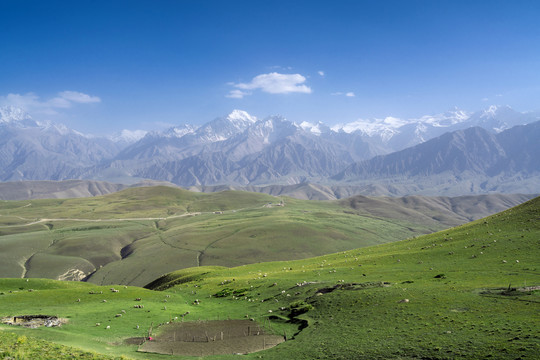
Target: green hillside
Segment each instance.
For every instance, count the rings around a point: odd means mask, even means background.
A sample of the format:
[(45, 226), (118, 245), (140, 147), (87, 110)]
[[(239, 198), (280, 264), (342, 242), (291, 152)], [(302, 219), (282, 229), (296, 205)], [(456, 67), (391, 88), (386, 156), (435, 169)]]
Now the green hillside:
[[(125, 339), (144, 336), (152, 326), (153, 345), (173, 346), (166, 339), (170, 325), (166, 322), (251, 318), (270, 332), (287, 337), (287, 341), (271, 349), (246, 355), (245, 358), (286, 359), (413, 359), (494, 358), (498, 359), (535, 358), (540, 349), (540, 197), (519, 206), (469, 224), (420, 237), (302, 260), (261, 263), (230, 268), (208, 267), (181, 270), (158, 279), (147, 287), (163, 291), (120, 286), (115, 293), (106, 287), (83, 283), (33, 279), (5, 279), (0, 281), (0, 316), (31, 314), (57, 315), (69, 320), (63, 327), (31, 329), (2, 325), (0, 329), (20, 336), (34, 337), (106, 355), (153, 359), (182, 358), (177, 352), (175, 356), (136, 352), (139, 346), (125, 344)], [(211, 358), (237, 358), (237, 355), (219, 355)], [(18, 344), (18, 351), (24, 354), (25, 344)], [(0, 339), (6, 339), (6, 333), (0, 332)], [(134, 308), (139, 303), (144, 305), (144, 309)]]
[(369, 206), (358, 207), (359, 201), (344, 202), (310, 201), (276, 197), (264, 194), (230, 191), (209, 194), (197, 193), (170, 187), (146, 187), (129, 189), (105, 196), (90, 198), (0, 202), (0, 277), (47, 278), (65, 280), (86, 280), (100, 285), (109, 284), (144, 285), (162, 275), (177, 269), (200, 266), (237, 266), (250, 263), (306, 258), (404, 239), (411, 236), (433, 232), (464, 221), (464, 217), (456, 211), (452, 212), (441, 201), (420, 206), (412, 203), (371, 200)]

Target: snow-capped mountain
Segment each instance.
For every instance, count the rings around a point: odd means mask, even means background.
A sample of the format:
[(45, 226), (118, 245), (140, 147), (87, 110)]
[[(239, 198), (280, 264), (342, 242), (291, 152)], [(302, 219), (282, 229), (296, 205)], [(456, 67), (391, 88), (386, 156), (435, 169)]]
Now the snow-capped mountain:
[(0, 108), (0, 125), (9, 125), (23, 128), (26, 127), (35, 127), (39, 125), (33, 120), (31, 116), (22, 109), (11, 106), (5, 106)]
[(133, 130), (123, 129), (121, 132), (108, 137), (108, 139), (116, 143), (123, 144), (130, 144), (135, 142), (143, 138), (148, 132), (144, 130)]
[(53, 180), (77, 178), (82, 168), (94, 165), (115, 155), (118, 150), (115, 144), (105, 139), (93, 139), (78, 132), (70, 129), (63, 125), (49, 122), (39, 123), (33, 120), (31, 116), (20, 109), (12, 107), (0, 107), (0, 181), (49, 179)]
[[(392, 176), (399, 178), (401, 171), (405, 178), (422, 174), (422, 164), (414, 163), (415, 159), (430, 159), (428, 155), (435, 154), (436, 158), (429, 163), (426, 175), (430, 177), (435, 169), (453, 169), (455, 179), (466, 179), (466, 174), (476, 174), (498, 170), (497, 174), (514, 173), (528, 180), (540, 165), (531, 159), (537, 146), (526, 130), (522, 130), (521, 150), (513, 144), (518, 136), (506, 129), (540, 120), (539, 114), (517, 112), (508, 107), (491, 107), (483, 111), (471, 113), (456, 109), (440, 114), (405, 120), (392, 117), (381, 119), (361, 120), (331, 128), (323, 123), (304, 122), (297, 124), (279, 115), (258, 119), (244, 111), (237, 110), (199, 126), (187, 124), (173, 127), (161, 132), (123, 131), (106, 139), (85, 135), (58, 124), (36, 122), (19, 108), (0, 108), (0, 181), (18, 180), (109, 179), (134, 179), (141, 178), (169, 181), (182, 186), (227, 184), (232, 185), (294, 184), (302, 182), (357, 181), (359, 177), (377, 181), (387, 171), (393, 171)], [(366, 163), (378, 155), (386, 155), (424, 143), (429, 145), (410, 152), (411, 157), (406, 158), (396, 155), (397, 163), (388, 162), (389, 168), (380, 168), (376, 163)], [(422, 149), (449, 149), (447, 150), (426, 150), (430, 154), (422, 155)], [(478, 130), (459, 133), (476, 125)], [(413, 164), (418, 171), (414, 174), (410, 172)], [(452, 137), (440, 137), (450, 132)], [(350, 164), (361, 164), (355, 168)], [(488, 164), (489, 168), (479, 167)]]
[(540, 159), (536, 154), (540, 153), (540, 121), (528, 124), (516, 126), (498, 133), (478, 127), (474, 127), (447, 133), (418, 145), (393, 153), (354, 163), (333, 177), (335, 181), (362, 184), (375, 182), (380, 185), (392, 184), (408, 188), (408, 191), (433, 195), (439, 193), (457, 195), (469, 192), (511, 192), (537, 193), (539, 189), (538, 185), (540, 178)]
[(332, 129), (322, 122), (319, 121), (319, 122), (315, 124), (305, 121), (298, 125), (298, 126), (304, 130), (307, 131), (311, 132), (313, 134), (320, 136), (320, 135), (329, 133)]
[(201, 143), (208, 143), (226, 140), (235, 134), (239, 134), (247, 129), (257, 121), (256, 117), (249, 115), (247, 112), (239, 110), (234, 110), (227, 116), (222, 118), (218, 118), (198, 128), (193, 134), (196, 139)]
[(402, 119), (391, 117), (387, 117), (383, 119), (370, 119), (366, 120), (360, 119), (354, 122), (333, 126), (332, 130), (350, 133), (358, 133), (382, 143), (391, 151), (397, 151), (421, 143), (450, 131), (465, 129), (474, 126), (479, 126), (489, 131), (499, 132), (517, 125), (530, 123), (540, 119), (540, 115), (533, 113), (520, 113), (507, 106), (491, 106), (487, 109), (472, 113), (456, 108), (440, 114), (423, 116), (419, 118), (407, 119)]
[(180, 138), (184, 136), (185, 135), (194, 133), (197, 129), (197, 127), (192, 125), (187, 124), (183, 124), (178, 126), (172, 127), (166, 130), (163, 134), (165, 136)]

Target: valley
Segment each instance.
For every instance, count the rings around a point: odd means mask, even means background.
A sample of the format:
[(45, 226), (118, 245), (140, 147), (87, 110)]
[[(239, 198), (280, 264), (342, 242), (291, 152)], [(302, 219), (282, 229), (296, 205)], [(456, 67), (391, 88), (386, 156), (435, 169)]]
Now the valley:
[[(144, 288), (129, 286), (101, 286), (89, 283), (35, 279), (0, 279), (0, 317), (37, 314), (56, 315), (69, 321), (60, 327), (31, 329), (10, 325), (0, 325), (0, 346), (5, 356), (35, 352), (36, 347), (46, 349), (46, 357), (69, 358), (77, 353), (82, 358), (116, 358), (122, 356), (142, 359), (191, 358), (168, 347), (168, 324), (195, 324), (211, 320), (238, 319), (253, 319), (255, 326), (265, 327), (269, 333), (283, 337), (286, 341), (272, 348), (250, 354), (245, 358), (282, 358), (309, 359), (318, 357), (340, 359), (435, 358), (488, 358), (509, 359), (534, 357), (540, 346), (538, 314), (540, 309), (538, 246), (540, 210), (539, 198), (535, 198), (521, 205), (476, 221), (427, 235), (305, 259), (247, 264), (236, 267), (206, 266), (188, 268), (157, 277)], [(128, 343), (126, 339), (146, 337), (151, 333), (151, 347)], [(227, 359), (237, 356), (223, 354), (212, 357)], [(167, 356), (143, 351), (158, 349)], [(203, 349), (207, 340), (196, 340)]]
[(454, 198), (435, 197), (373, 198), (359, 196), (337, 201), (311, 201), (246, 192), (228, 191), (207, 194), (192, 192), (173, 187), (134, 187), (101, 197), (73, 199), (51, 199), (24, 201), (6, 201), (0, 203), (0, 277), (41, 277), (66, 280), (83, 280), (101, 285), (116, 284), (142, 286), (169, 271), (196, 266), (235, 266), (268, 261), (301, 259), (404, 239), (461, 224), (513, 206), (530, 198), (526, 195), (489, 195)]

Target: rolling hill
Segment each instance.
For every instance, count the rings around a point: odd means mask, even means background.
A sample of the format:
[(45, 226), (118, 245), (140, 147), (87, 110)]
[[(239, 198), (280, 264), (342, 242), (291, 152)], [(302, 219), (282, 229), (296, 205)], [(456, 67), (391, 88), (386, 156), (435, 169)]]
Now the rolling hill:
[(99, 284), (124, 284), (141, 286), (163, 274), (178, 269), (204, 265), (234, 266), (267, 261), (300, 259), (393, 241), (450, 227), (502, 210), (529, 199), (528, 195), (493, 195), (452, 198), (437, 197), (371, 198), (359, 196), (340, 201), (308, 201), (246, 192), (228, 191), (206, 194), (169, 187), (158, 186), (132, 188), (104, 196), (74, 199), (49, 199), (25, 201), (0, 201), (0, 277), (46, 278), (68, 280), (84, 280)]
[[(201, 352), (198, 356), (211, 355), (220, 339), (198, 339), (173, 338), (173, 330), (185, 326), (201, 327), (218, 319), (252, 319), (253, 329), (263, 328), (274, 335), (281, 335), (286, 341), (272, 348), (246, 355), (246, 358), (282, 359), (286, 358), (303, 359), (323, 358), (342, 359), (403, 359), (494, 358), (501, 359), (534, 358), (540, 349), (538, 314), (540, 310), (540, 264), (538, 254), (540, 227), (540, 197), (495, 215), (444, 231), (391, 243), (351, 250), (309, 259), (252, 264), (233, 268), (205, 267), (180, 270), (155, 280), (144, 289), (133, 287), (116, 287), (115, 291), (94, 284), (37, 279), (0, 279), (1, 316), (11, 319), (16, 315), (33, 314), (54, 314), (68, 321), (61, 327), (33, 329), (0, 324), (0, 343), (7, 356), (24, 356), (41, 347), (61, 358), (70, 358), (80, 351), (55, 344), (69, 345), (100, 356), (127, 356), (131, 358), (162, 359), (174, 352), (174, 358), (184, 358), (182, 351), (196, 341)], [(154, 339), (139, 346), (132, 341), (149, 335)], [(217, 359), (234, 359), (232, 352), (212, 356)], [(248, 331), (244, 336), (259, 336)], [(144, 309), (133, 305), (144, 304)]]

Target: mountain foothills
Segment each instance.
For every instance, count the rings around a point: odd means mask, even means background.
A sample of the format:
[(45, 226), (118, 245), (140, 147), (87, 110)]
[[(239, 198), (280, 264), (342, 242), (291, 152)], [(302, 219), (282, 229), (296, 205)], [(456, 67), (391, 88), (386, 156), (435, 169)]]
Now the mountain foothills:
[(340, 191), (339, 186), (355, 186), (354, 193), (374, 195), (435, 194), (452, 195), (468, 193), (505, 192), (538, 192), (536, 185), (540, 176), (538, 134), (539, 113), (519, 113), (508, 107), (491, 107), (483, 112), (467, 113), (456, 109), (443, 114), (407, 120), (392, 118), (366, 120), (330, 127), (323, 124), (293, 123), (280, 116), (258, 119), (243, 111), (236, 110), (227, 116), (213, 120), (201, 126), (181, 125), (162, 132), (125, 132), (108, 138), (92, 137), (52, 123), (38, 123), (20, 109), (9, 107), (0, 108), (0, 181), (89, 179), (131, 184), (147, 179), (166, 181), (182, 186), (196, 186), (200, 188), (226, 185), (236, 187), (291, 185), (309, 182), (331, 187), (335, 198), (341, 192), (351, 194), (351, 188)]
[(455, 198), (412, 196), (402, 198), (357, 196), (337, 201), (309, 201), (247, 192), (225, 191), (210, 194), (200, 193), (164, 186), (129, 188), (109, 195), (75, 199), (49, 199), (25, 201), (0, 201), (0, 277), (41, 277), (64, 280), (84, 280), (99, 284), (143, 285), (165, 273), (182, 268), (202, 266), (235, 266), (256, 262), (299, 259), (383, 243), (428, 233), (467, 222), (529, 200), (531, 195), (510, 195), (498, 194), (467, 196)]
[[(118, 273), (117, 281), (145, 275), (132, 269), (123, 273), (105, 264), (98, 275), (87, 283), (30, 278), (0, 279), (0, 329), (0, 355), (13, 359), (123, 359), (189, 359), (208, 356), (213, 359), (236, 359), (240, 353), (247, 359), (533, 359), (540, 350), (540, 265), (538, 253), (540, 198), (535, 198), (521, 205), (471, 223), (427, 235), (300, 260), (257, 263), (235, 267), (203, 266), (179, 270), (149, 279), (145, 287), (98, 285)], [(445, 203), (452, 209), (452, 201), (441, 198), (422, 203), (418, 196), (396, 200), (359, 197), (319, 207), (316, 203), (285, 199), (284, 206), (261, 207), (261, 203), (284, 204), (262, 194), (199, 194), (159, 187), (144, 195), (139, 187), (108, 196), (108, 206), (100, 199), (74, 199), (59, 206), (60, 200), (3, 203), (2, 214), (12, 210), (11, 218), (0, 217), (3, 231), (13, 231), (12, 243), (21, 245), (11, 255), (14, 265), (36, 250), (35, 261), (29, 261), (28, 272), (37, 271), (39, 264), (54, 264), (56, 259), (73, 257), (73, 264), (79, 254), (64, 239), (72, 237), (82, 245), (90, 239), (99, 242), (120, 227), (143, 226), (161, 243), (188, 249), (204, 248), (203, 240), (189, 241), (195, 232), (189, 228), (205, 218), (204, 232), (217, 235), (228, 223), (236, 222), (237, 236), (243, 239), (246, 223), (239, 220), (248, 217), (253, 224), (261, 217), (273, 217), (272, 233), (295, 222), (302, 232), (319, 223), (323, 227), (317, 229), (337, 241), (346, 241), (346, 229), (356, 226), (373, 231), (373, 225), (356, 213), (373, 209), (378, 201), (394, 201), (396, 213), (409, 218), (414, 208), (427, 209), (437, 203)], [(168, 262), (168, 257), (155, 252), (155, 246), (142, 240), (121, 252), (128, 264), (132, 252), (141, 254), (135, 261), (143, 264)], [(164, 220), (132, 219), (107, 223), (98, 220), (106, 214), (129, 210), (136, 216), (171, 217)], [(406, 223), (386, 214), (392, 220), (377, 228), (377, 238), (395, 230), (393, 224), (405, 231)], [(264, 220), (244, 234), (254, 243), (265, 237)], [(84, 216), (97, 221), (35, 219), (46, 208), (49, 216)], [(185, 223), (176, 243), (169, 234), (182, 218)], [(437, 216), (433, 207), (429, 214), (416, 214), (427, 224)], [(173, 218), (187, 208), (201, 215)], [(20, 240), (32, 233), (36, 235), (23, 247)], [(216, 256), (225, 250), (218, 242), (214, 244)], [(94, 253), (91, 261), (105, 261), (106, 257)], [(231, 208), (245, 207), (235, 219)], [(118, 253), (126, 239), (118, 239), (115, 246)], [(42, 267), (42, 271), (59, 271), (59, 266)], [(225, 213), (209, 212), (217, 203)], [(16, 229), (29, 231), (17, 239)], [(373, 220), (380, 220), (381, 213), (368, 215)], [(34, 218), (35, 223), (25, 223), (21, 217)], [(141, 232), (131, 227), (131, 237)], [(358, 238), (370, 237), (367, 230)], [(330, 214), (331, 225), (323, 221)], [(240, 253), (246, 248), (234, 245)], [(176, 266), (184, 261), (177, 257)]]

